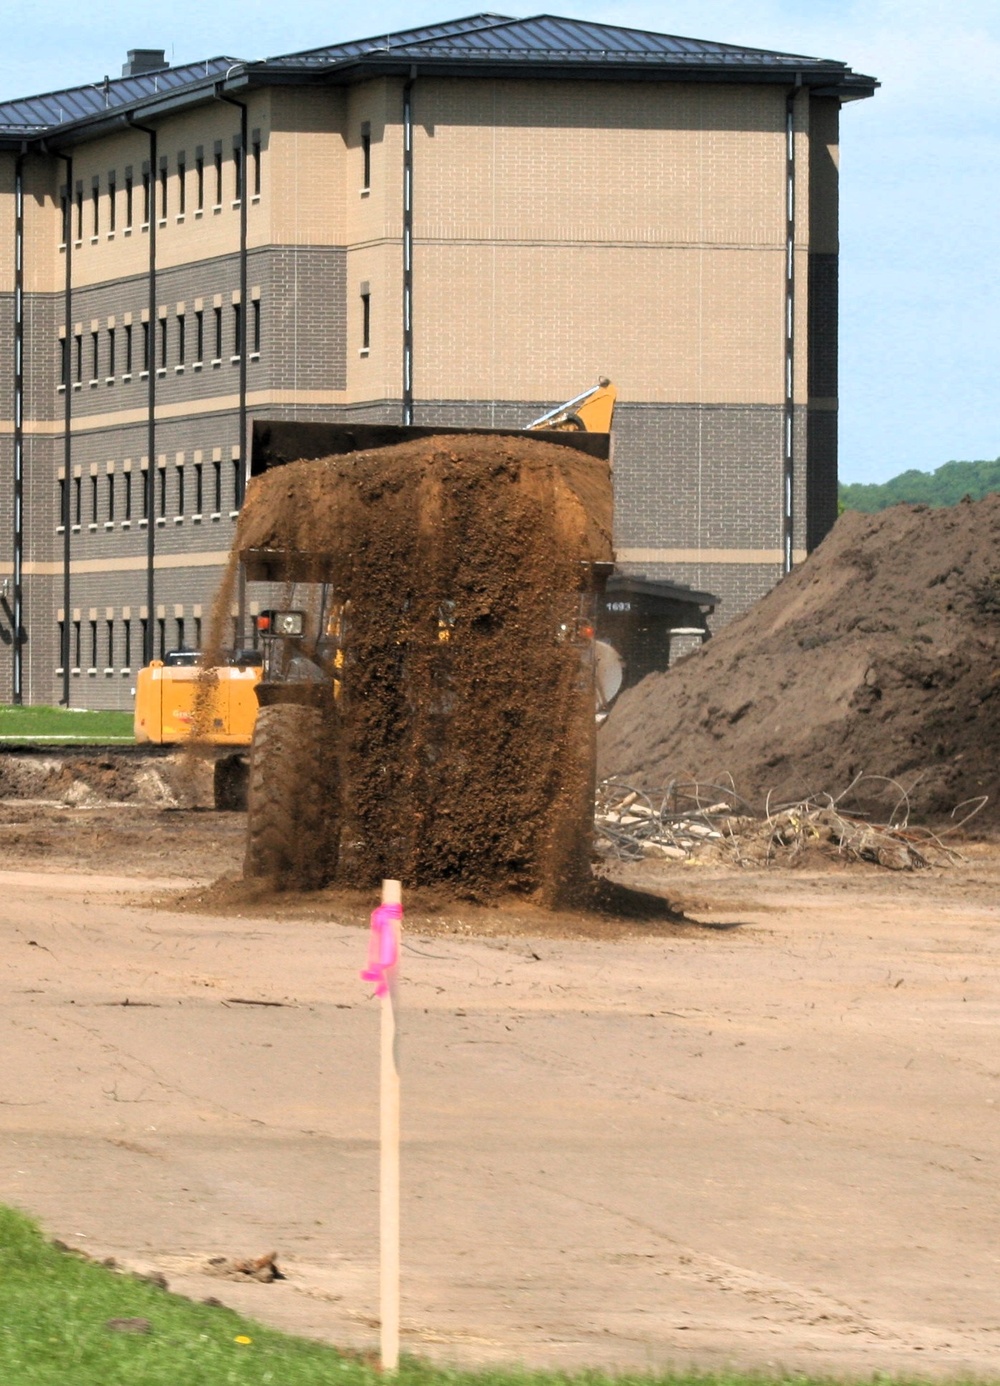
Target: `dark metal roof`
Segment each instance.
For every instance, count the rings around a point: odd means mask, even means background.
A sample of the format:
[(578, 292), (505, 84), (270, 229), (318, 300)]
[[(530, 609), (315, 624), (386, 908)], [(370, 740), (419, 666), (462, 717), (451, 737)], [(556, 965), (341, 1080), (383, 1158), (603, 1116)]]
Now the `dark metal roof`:
[(518, 19), (487, 12), (451, 21), (248, 63), (228, 56), (100, 82), (0, 104), (0, 140), (9, 147), (14, 141), (44, 138), (60, 142), (89, 137), (99, 129), (123, 123), (133, 111), (145, 111), (149, 118), (211, 95), (213, 88), (232, 91), (275, 83), (350, 82), (380, 73), (405, 73), (415, 64), (421, 71), (452, 75), (574, 76), (654, 79), (802, 83), (845, 99), (871, 95), (878, 82), (836, 61), (705, 41), (549, 15)]
[(70, 88), (0, 104), (0, 129), (7, 133), (23, 132), (29, 135), (141, 105), (152, 97), (182, 90), (214, 78), (222, 76), (241, 60), (228, 57), (218, 57), (197, 63), (126, 77), (112, 78), (82, 87)]

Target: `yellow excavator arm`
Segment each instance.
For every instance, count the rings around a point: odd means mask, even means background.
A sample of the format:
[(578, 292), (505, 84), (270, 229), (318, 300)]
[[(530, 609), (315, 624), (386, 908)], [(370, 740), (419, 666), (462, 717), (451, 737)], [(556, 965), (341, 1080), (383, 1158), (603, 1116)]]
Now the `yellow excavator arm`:
[(530, 431), (538, 429), (610, 433), (617, 396), (617, 390), (607, 377), (601, 377), (596, 386), (541, 416), (527, 426)]

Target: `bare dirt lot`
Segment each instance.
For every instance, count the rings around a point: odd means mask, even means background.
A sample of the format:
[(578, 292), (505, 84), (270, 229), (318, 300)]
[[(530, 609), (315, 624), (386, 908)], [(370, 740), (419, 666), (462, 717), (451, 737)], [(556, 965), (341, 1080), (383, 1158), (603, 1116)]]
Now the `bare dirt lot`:
[[(404, 1222), (403, 1347), (451, 1362), (515, 1361), (562, 1367), (783, 1366), (839, 1375), (996, 1373), (1000, 1367), (1000, 1181), (996, 1161), (1000, 1104), (1000, 848), (970, 843), (955, 868), (902, 875), (868, 867), (749, 871), (647, 862), (627, 882), (663, 892), (678, 918), (650, 922), (448, 906), (424, 896), (408, 913), (403, 964)], [(376, 1342), (377, 1014), (363, 984), (365, 902), (340, 895), (281, 901), (206, 885), (238, 864), (244, 820), (209, 812), (10, 803), (0, 805), (3, 1066), (0, 1072), (0, 1198), (36, 1213), (52, 1236), (132, 1267), (159, 1269), (184, 1294), (217, 1297), (272, 1323), (349, 1346)], [(276, 1252), (287, 1280), (239, 1285), (204, 1274), (207, 1258)]]

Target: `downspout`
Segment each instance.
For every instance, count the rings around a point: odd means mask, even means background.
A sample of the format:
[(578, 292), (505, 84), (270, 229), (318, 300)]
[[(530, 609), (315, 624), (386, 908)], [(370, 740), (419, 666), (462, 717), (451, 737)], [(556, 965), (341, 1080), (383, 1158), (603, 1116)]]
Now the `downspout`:
[(412, 91), (417, 75), (417, 68), (413, 64), (403, 88), (403, 206), (402, 247), (403, 268), (402, 339), (403, 361), (402, 384), (402, 423), (409, 426), (414, 420), (413, 393), (413, 142)]
[[(240, 303), (238, 348), (239, 354), (239, 388), (238, 423), (241, 466), (238, 471), (235, 492), (235, 509), (241, 510), (245, 494), (249, 455), (247, 434), (247, 335), (249, 310), (247, 249), (249, 196), (247, 154), (249, 133), (248, 124), (248, 109), (245, 103), (223, 93), (217, 84), (215, 93), (218, 99), (240, 109), (240, 233), (239, 266)], [(246, 615), (246, 577), (245, 568), (242, 561), (239, 565), (237, 584), (237, 606), (238, 644), (244, 640)]]
[(147, 532), (146, 575), (146, 599), (147, 617), (144, 638), (143, 661), (147, 666), (154, 657), (155, 602), (156, 460), (156, 336), (157, 314), (156, 272), (157, 187), (158, 183), (157, 152), (157, 132), (154, 128), (140, 125), (129, 116), (129, 126), (149, 136), (149, 177), (150, 183), (148, 289), (149, 342), (147, 390), (147, 467), (145, 484)]
[(795, 214), (796, 173), (795, 150), (795, 103), (802, 86), (801, 74), (796, 74), (795, 84), (786, 97), (785, 126), (786, 150), (786, 228), (784, 387), (785, 391), (783, 427), (783, 487), (782, 530), (783, 570), (787, 575), (792, 569), (794, 526), (794, 485), (795, 461), (794, 438), (795, 340)]
[(66, 168), (66, 185), (67, 193), (63, 233), (65, 249), (64, 282), (64, 303), (66, 370), (64, 394), (64, 480), (62, 500), (63, 554), (62, 570), (63, 588), (63, 620), (61, 662), (63, 674), (61, 704), (68, 708), (70, 704), (71, 542), (72, 434), (72, 216), (73, 156), (57, 152), (56, 157), (64, 161)]
[(23, 703), (23, 557), (24, 535), (23, 502), (24, 452), (23, 417), (24, 391), (24, 189), (23, 184), (25, 149), (24, 144), (15, 159), (14, 189), (15, 217), (14, 310), (13, 338), (14, 368), (13, 459), (14, 466), (13, 487), (13, 676), (12, 699), (15, 706)]
[(241, 508), (245, 493), (247, 464), (247, 334), (249, 305), (248, 298), (248, 275), (247, 252), (249, 191), (247, 182), (248, 108), (243, 102), (224, 94), (217, 84), (215, 95), (221, 101), (240, 108), (240, 164), (241, 176), (239, 272), (240, 309), (240, 328), (238, 344), (239, 358), (239, 423), (240, 457), (243, 464), (240, 469), (235, 499), (237, 509)]

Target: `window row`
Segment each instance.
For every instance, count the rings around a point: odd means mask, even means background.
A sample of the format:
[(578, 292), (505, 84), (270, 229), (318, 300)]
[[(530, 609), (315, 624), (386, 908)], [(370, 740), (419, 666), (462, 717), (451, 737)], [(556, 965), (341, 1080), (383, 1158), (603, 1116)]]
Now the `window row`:
[[(233, 302), (228, 312), (219, 304), (211, 308), (159, 316), (154, 325), (147, 320), (78, 332), (60, 335), (60, 389), (81, 388), (86, 378), (91, 386), (114, 383), (120, 371), (122, 382), (129, 383), (138, 367), (140, 379), (146, 378), (153, 367), (163, 377), (172, 363), (176, 373), (182, 373), (188, 364), (194, 371), (204, 367), (207, 351), (212, 367), (221, 366), (228, 345), (233, 365), (241, 361), (244, 328), (242, 303)], [(248, 356), (252, 361), (259, 358), (261, 346), (261, 306), (259, 297), (252, 298), (250, 306), (250, 320), (246, 327)]]
[(196, 459), (191, 463), (157, 467), (150, 498), (147, 468), (74, 475), (68, 487), (66, 477), (59, 477), (59, 534), (69, 524), (73, 532), (81, 531), (85, 523), (91, 532), (103, 525), (105, 530), (130, 527), (134, 519), (141, 525), (148, 523), (151, 498), (156, 523), (162, 526), (171, 515), (177, 524), (187, 517), (198, 523), (207, 513), (212, 520), (219, 520), (227, 510), (231, 517), (236, 513), (237, 499), (240, 493), (242, 461), (235, 457), (227, 464), (217, 457), (208, 462)]
[[(228, 153), (222, 140), (215, 141), (211, 152), (197, 145), (190, 163), (186, 151), (178, 151), (172, 163), (167, 155), (160, 157), (155, 171), (147, 160), (141, 163), (138, 176), (132, 164), (124, 167), (120, 181), (118, 170), (110, 170), (106, 176), (93, 175), (88, 188), (82, 179), (60, 190), (61, 218), (61, 239), (64, 246), (71, 238), (78, 247), (88, 235), (93, 243), (105, 232), (111, 238), (120, 230), (129, 235), (137, 223), (146, 232), (154, 216), (162, 227), (172, 213), (182, 221), (190, 210), (198, 217), (209, 207), (220, 212), (227, 198), (236, 207), (243, 199), (244, 164), (239, 134), (234, 136)], [(261, 133), (252, 131), (246, 174), (253, 199), (261, 196)]]
[[(92, 677), (102, 670), (105, 675), (132, 673), (133, 657), (139, 667), (143, 664), (148, 622), (147, 617), (115, 619), (111, 617), (106, 619), (72, 620), (69, 627), (69, 647), (70, 673), (79, 675), (85, 670)], [(162, 660), (168, 650), (200, 649), (202, 634), (202, 619), (200, 615), (191, 617), (156, 618), (154, 626), (154, 657)], [(60, 667), (56, 669), (57, 676), (63, 673), (62, 661), (66, 634), (65, 621), (58, 621), (58, 630)]]

